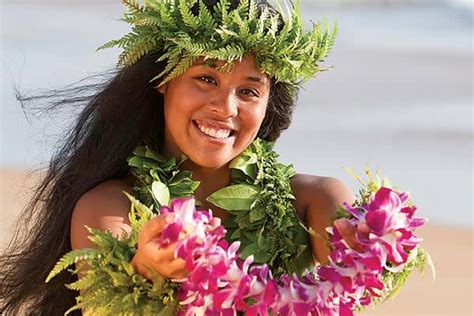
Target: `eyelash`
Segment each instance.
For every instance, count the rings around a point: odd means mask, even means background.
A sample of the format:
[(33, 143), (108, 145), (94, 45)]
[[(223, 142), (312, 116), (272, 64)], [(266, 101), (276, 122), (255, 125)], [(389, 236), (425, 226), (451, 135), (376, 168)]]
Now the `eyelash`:
[[(202, 76), (197, 77), (197, 79), (205, 83), (210, 84), (217, 84), (215, 79), (213, 77), (204, 75)], [(259, 95), (255, 90), (246, 88), (248, 89), (242, 89), (241, 92), (243, 95), (248, 96), (255, 97), (259, 97)]]
[(206, 83), (215, 84), (216, 84), (216, 83), (215, 79), (209, 76), (208, 76), (202, 75), (204, 76), (199, 76), (197, 79)]
[[(251, 89), (242, 89), (241, 92), (242, 93), (245, 95), (247, 96), (258, 97), (259, 97), (258, 93)], [(243, 93), (245, 91), (249, 92), (253, 95), (246, 94), (248, 93)]]

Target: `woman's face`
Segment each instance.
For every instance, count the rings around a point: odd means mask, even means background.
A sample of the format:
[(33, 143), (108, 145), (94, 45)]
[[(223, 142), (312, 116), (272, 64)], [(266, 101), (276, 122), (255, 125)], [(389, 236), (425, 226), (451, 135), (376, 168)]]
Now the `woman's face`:
[(165, 153), (174, 156), (186, 155), (190, 160), (199, 166), (210, 168), (218, 168), (225, 165), (244, 150), (255, 138), (265, 115), (270, 89), (270, 81), (268, 77), (260, 72), (252, 59), (246, 58), (239, 62), (235, 62), (232, 72), (222, 72), (201, 62), (197, 62), (183, 74), (160, 87), (159, 91), (164, 94), (165, 133), (164, 137)]

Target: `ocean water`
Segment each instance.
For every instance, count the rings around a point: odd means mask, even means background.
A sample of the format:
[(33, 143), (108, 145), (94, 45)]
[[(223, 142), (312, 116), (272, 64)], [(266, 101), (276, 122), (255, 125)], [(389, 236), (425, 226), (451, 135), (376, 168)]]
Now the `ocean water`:
[[(411, 192), (420, 214), (429, 218), (434, 223), (473, 227), (472, 168), (473, 140), (472, 117), (472, 5), (459, 1), (422, 2), (416, 5), (364, 6), (357, 5), (331, 6), (309, 1), (302, 3), (305, 19), (325, 17), (330, 21), (337, 17), (339, 28), (338, 40), (326, 64), (334, 66), (333, 70), (321, 74), (307, 84), (300, 94), (291, 128), (283, 133), (276, 146), (284, 162), (293, 162), (298, 172), (337, 177), (356, 191), (358, 185), (341, 167), (348, 166), (362, 174), (366, 164), (379, 169), (401, 188)], [(107, 40), (120, 37), (129, 27), (118, 20), (123, 11), (119, 3), (107, 1), (103, 3), (6, 3), (1, 4), (2, 23), (1, 60), (1, 102), (0, 167), (31, 168), (44, 167), (65, 130), (73, 121), (75, 114), (69, 110), (60, 112), (54, 117), (26, 117), (14, 96), (14, 86), (25, 92), (34, 92), (40, 89), (57, 88), (92, 74), (114, 67), (119, 51), (113, 49), (96, 53), (95, 49)]]

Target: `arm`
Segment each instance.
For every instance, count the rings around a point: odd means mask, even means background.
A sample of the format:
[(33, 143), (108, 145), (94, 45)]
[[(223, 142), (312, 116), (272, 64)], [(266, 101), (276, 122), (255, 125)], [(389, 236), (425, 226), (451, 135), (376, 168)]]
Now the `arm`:
[(315, 235), (310, 236), (310, 243), (316, 260), (322, 264), (327, 263), (327, 258), (330, 252), (327, 242), (329, 237), (324, 228), (331, 226), (338, 206), (342, 206), (342, 203), (346, 202), (350, 204), (354, 202), (355, 198), (354, 194), (340, 181), (334, 178), (297, 174), (292, 181), (292, 186), (296, 198), (295, 207), (298, 211), (298, 215), (305, 221), (308, 227), (315, 231)]
[[(124, 232), (129, 233), (131, 229), (128, 217), (131, 205), (131, 203), (122, 191), (132, 193), (131, 187), (125, 181), (111, 180), (103, 183), (92, 189), (82, 196), (77, 203), (74, 209), (71, 221), (71, 245), (73, 250), (93, 246), (88, 238), (89, 234), (85, 226), (99, 229), (103, 231), (109, 231), (118, 239)], [(138, 248), (134, 257), (132, 263), (136, 271), (145, 277), (151, 280), (153, 279), (153, 271), (157, 272), (165, 278), (182, 278), (186, 273), (183, 259), (174, 259), (174, 245), (170, 245), (165, 248), (159, 248), (155, 240), (160, 233), (166, 223), (164, 216), (157, 216), (144, 225), (139, 235)]]
[[(87, 192), (79, 199), (74, 208), (71, 220), (70, 229), (71, 246), (73, 250), (92, 247), (92, 242), (88, 239), (89, 233), (85, 226), (111, 232), (117, 239), (125, 232), (130, 232), (131, 228), (128, 218), (128, 213), (130, 209), (130, 202), (123, 193), (123, 191), (131, 192), (130, 188), (123, 182), (116, 180), (111, 180), (101, 184)], [(96, 312), (92, 310), (83, 310), (82, 314), (86, 316), (92, 315)], [(80, 278), (83, 275), (79, 274)]]
[(81, 248), (91, 247), (92, 245), (88, 238), (89, 234), (85, 226), (111, 232), (114, 236), (118, 238), (125, 232), (130, 232), (131, 228), (128, 218), (128, 214), (130, 209), (130, 202), (122, 191), (131, 192), (131, 189), (125, 182), (116, 180), (110, 180), (99, 185), (87, 192), (79, 199), (74, 208), (71, 220), (71, 246), (73, 250)]

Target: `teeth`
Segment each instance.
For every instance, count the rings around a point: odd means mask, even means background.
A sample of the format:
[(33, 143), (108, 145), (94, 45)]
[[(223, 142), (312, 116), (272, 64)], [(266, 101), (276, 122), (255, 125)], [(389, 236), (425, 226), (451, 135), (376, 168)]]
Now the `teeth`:
[(231, 132), (231, 130), (225, 129), (217, 129), (205, 126), (203, 126), (199, 124), (197, 124), (197, 125), (200, 130), (201, 131), (207, 135), (213, 137), (213, 138), (224, 139), (228, 138)]

